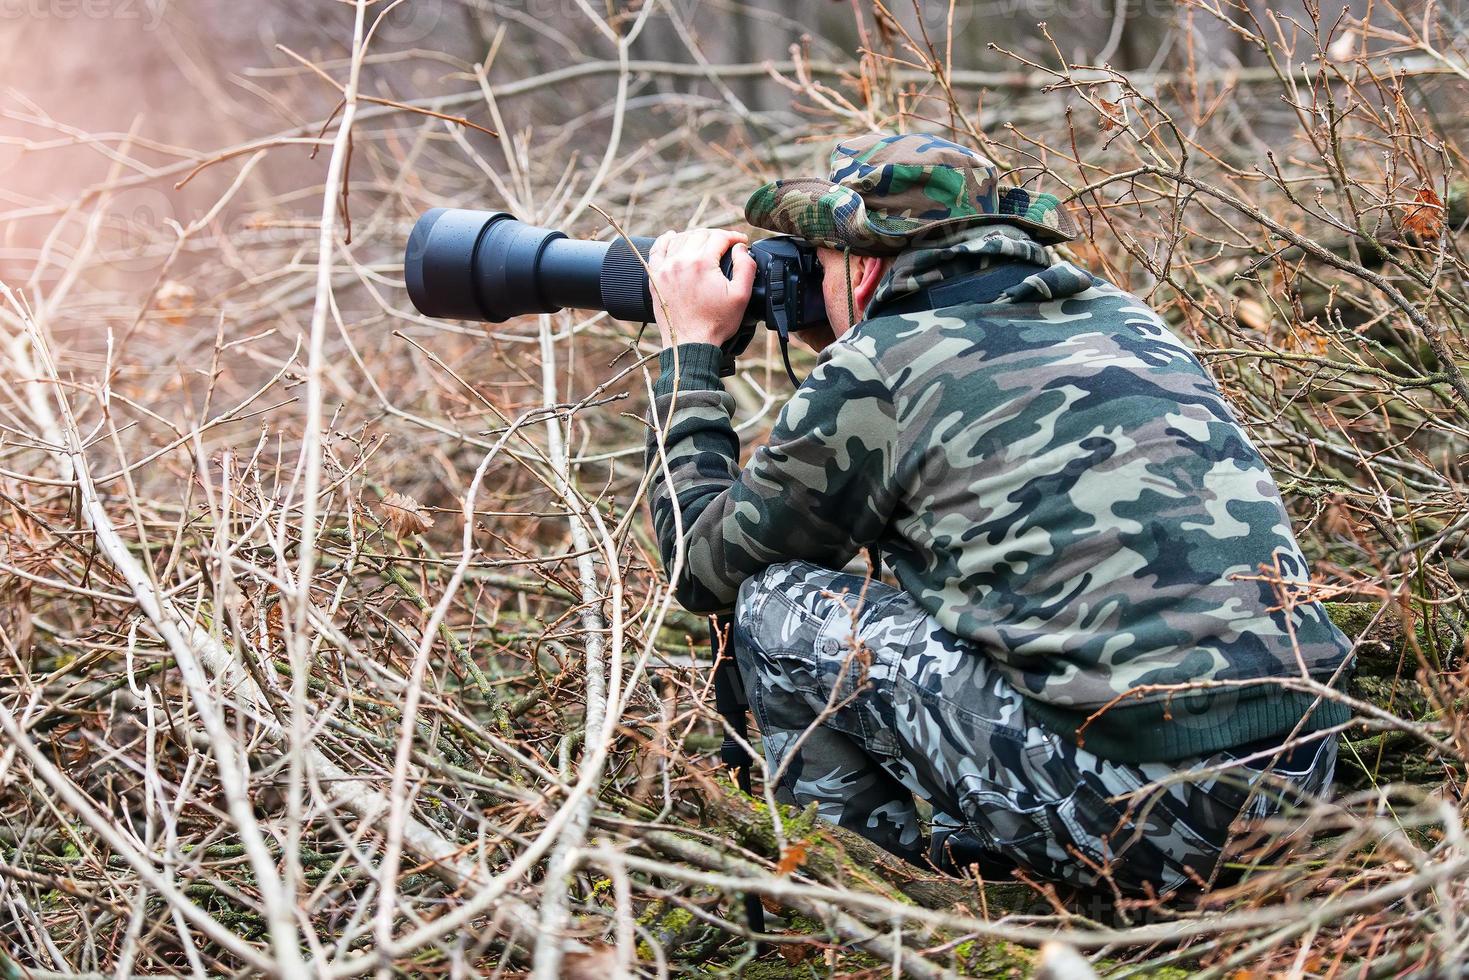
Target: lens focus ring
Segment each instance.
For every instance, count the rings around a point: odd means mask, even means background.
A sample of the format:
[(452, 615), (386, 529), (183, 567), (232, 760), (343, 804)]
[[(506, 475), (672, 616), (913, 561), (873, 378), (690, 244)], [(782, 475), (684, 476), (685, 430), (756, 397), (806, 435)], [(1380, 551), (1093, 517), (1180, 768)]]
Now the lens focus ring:
[(636, 255), (626, 239), (619, 238), (611, 244), (601, 270), (600, 283), (603, 307), (613, 318), (633, 322), (651, 322), (654, 318), (645, 262), (653, 239), (638, 238), (633, 240), (637, 248)]

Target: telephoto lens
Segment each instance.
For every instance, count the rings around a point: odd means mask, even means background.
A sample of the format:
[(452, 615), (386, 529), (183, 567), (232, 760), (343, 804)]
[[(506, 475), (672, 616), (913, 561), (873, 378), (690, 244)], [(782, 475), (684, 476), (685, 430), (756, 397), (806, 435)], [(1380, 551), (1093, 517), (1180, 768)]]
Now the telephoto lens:
[[(563, 308), (605, 311), (616, 319), (647, 324), (655, 318), (645, 263), (653, 238), (639, 237), (604, 242), (573, 239), (559, 231), (524, 224), (508, 213), (440, 208), (423, 213), (413, 228), (404, 253), (405, 275), (411, 300), (421, 314), (431, 317), (501, 322), (519, 315), (555, 312)], [(788, 373), (795, 382), (785, 345), (790, 333), (827, 323), (819, 266), (813, 246), (796, 238), (781, 236), (755, 242), (749, 250), (757, 270), (740, 332), (724, 345), (726, 375), (734, 372), (734, 358), (746, 349), (760, 321), (779, 334)], [(731, 256), (725, 255), (721, 266), (730, 276)]]
[(560, 231), (523, 224), (506, 212), (435, 208), (424, 213), (415, 224), (405, 250), (405, 273), (410, 297), (421, 314), (431, 317), (501, 322), (519, 315), (554, 312), (564, 307), (606, 311), (615, 318), (637, 322), (651, 322), (653, 315), (644, 264), (633, 252), (634, 246), (645, 260), (653, 238), (601, 242), (572, 239)]

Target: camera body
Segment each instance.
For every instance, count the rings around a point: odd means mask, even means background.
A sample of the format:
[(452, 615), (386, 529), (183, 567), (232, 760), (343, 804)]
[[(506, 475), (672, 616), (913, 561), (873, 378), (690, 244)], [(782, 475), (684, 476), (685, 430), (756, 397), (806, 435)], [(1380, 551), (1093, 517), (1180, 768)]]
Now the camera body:
[[(605, 311), (617, 319), (646, 323), (655, 319), (645, 263), (653, 238), (634, 237), (605, 242), (571, 239), (560, 231), (523, 224), (508, 213), (439, 208), (428, 211), (417, 220), (404, 251), (405, 277), (413, 304), (425, 316), (500, 322), (515, 316), (570, 308)], [(826, 324), (820, 266), (813, 247), (799, 239), (783, 236), (756, 241), (749, 250), (756, 264), (755, 280), (739, 333), (724, 345), (726, 374), (733, 373), (734, 358), (748, 347), (760, 322), (779, 333), (783, 347), (790, 333)], [(730, 256), (721, 261), (726, 275), (730, 274)]]
[[(827, 324), (827, 319), (822, 288), (822, 269), (813, 246), (792, 236), (778, 236), (757, 241), (750, 246), (750, 253), (757, 266), (750, 300), (739, 332), (725, 345), (725, 374), (733, 374), (733, 359), (745, 350), (754, 337), (756, 326), (762, 322), (777, 333), (784, 346), (791, 333)], [(727, 255), (721, 263), (726, 275), (731, 275), (730, 259)]]

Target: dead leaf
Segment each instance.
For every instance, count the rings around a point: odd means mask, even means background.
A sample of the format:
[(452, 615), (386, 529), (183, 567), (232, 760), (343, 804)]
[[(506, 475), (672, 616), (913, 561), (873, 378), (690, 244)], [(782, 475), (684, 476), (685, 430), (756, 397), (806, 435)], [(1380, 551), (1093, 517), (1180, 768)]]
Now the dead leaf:
[(1286, 345), (1290, 350), (1323, 355), (1330, 349), (1330, 338), (1314, 320), (1296, 323), (1289, 328)]
[(434, 526), (434, 519), (426, 513), (415, 499), (408, 495), (392, 491), (381, 502), (382, 513), (393, 535), (398, 538), (420, 533)]
[(1121, 104), (1098, 98), (1102, 118), (1099, 127), (1102, 132), (1107, 132), (1117, 128), (1126, 127), (1126, 116), (1124, 108)]
[(1444, 213), (1443, 202), (1431, 187), (1424, 186), (1418, 190), (1412, 205), (1403, 220), (1404, 230), (1413, 234), (1424, 240), (1435, 240), (1441, 235), (1444, 222)]
[(173, 280), (166, 280), (159, 286), (154, 299), (155, 307), (163, 316), (166, 321), (175, 325), (183, 325), (196, 306), (196, 293), (192, 286)]
[(1352, 516), (1349, 499), (1342, 495), (1333, 495), (1328, 501), (1322, 512), (1321, 527), (1328, 534), (1349, 538), (1353, 537), (1357, 528), (1357, 523)]
[(804, 961), (810, 954), (812, 950), (810, 946), (798, 943), (783, 943), (776, 947), (777, 951), (788, 964), (798, 964)]
[(283, 607), (279, 601), (270, 606), (266, 615), (266, 623), (267, 641), (271, 651), (283, 651), (285, 642), (284, 635), (284, 624)]
[(808, 841), (797, 841), (789, 844), (783, 851), (777, 864), (776, 873), (781, 876), (787, 876), (805, 864), (808, 856)]

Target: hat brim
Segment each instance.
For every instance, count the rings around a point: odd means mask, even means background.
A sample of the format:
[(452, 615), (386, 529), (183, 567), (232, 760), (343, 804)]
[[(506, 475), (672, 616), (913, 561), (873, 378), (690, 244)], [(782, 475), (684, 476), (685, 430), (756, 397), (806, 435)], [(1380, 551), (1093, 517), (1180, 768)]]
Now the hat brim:
[(916, 246), (926, 236), (972, 226), (1003, 223), (1022, 227), (1045, 245), (1073, 241), (1080, 235), (1070, 214), (1052, 194), (1037, 195), (1020, 188), (1010, 188), (999, 193), (997, 212), (972, 214), (938, 219), (913, 219), (873, 215), (862, 198), (853, 188), (820, 178), (799, 178), (771, 181), (755, 191), (745, 205), (746, 220), (752, 226), (805, 239), (817, 245), (869, 255), (889, 256)]

